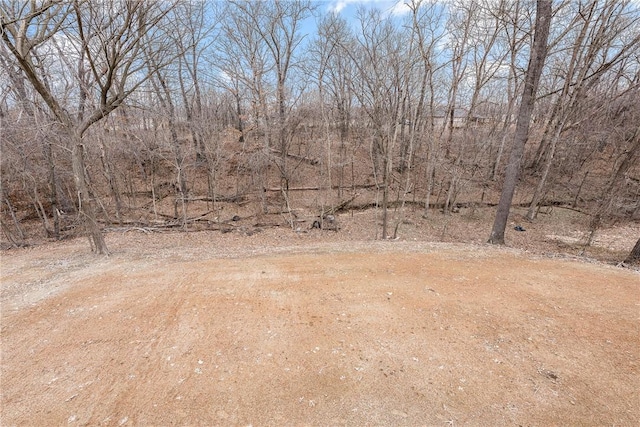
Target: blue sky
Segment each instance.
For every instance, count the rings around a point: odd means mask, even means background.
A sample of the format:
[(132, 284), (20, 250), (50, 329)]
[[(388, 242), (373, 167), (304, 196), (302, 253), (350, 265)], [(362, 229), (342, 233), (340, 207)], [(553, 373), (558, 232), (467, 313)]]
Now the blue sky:
[[(356, 25), (356, 18), (358, 9), (362, 7), (370, 9), (376, 8), (386, 14), (399, 17), (410, 11), (405, 3), (411, 0), (311, 0), (316, 4), (317, 8), (316, 13), (321, 16), (331, 13), (337, 13), (353, 25)], [(316, 18), (312, 17), (304, 21), (301, 29), (303, 34), (306, 33), (313, 37), (316, 33)]]
[(346, 17), (350, 17), (354, 15), (358, 7), (362, 6), (369, 7), (374, 7), (380, 9), (381, 11), (393, 14), (401, 14), (410, 11), (404, 3), (407, 0), (329, 0), (324, 2), (321, 12), (338, 12)]

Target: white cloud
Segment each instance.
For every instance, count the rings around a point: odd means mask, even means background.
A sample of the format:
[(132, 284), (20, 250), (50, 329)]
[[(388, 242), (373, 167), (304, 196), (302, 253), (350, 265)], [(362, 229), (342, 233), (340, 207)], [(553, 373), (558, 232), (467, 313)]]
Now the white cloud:
[(411, 10), (407, 4), (408, 3), (404, 0), (398, 0), (395, 5), (391, 8), (391, 14), (394, 15), (403, 15), (410, 12)]
[(357, 0), (335, 0), (330, 2), (327, 8), (329, 12), (338, 13), (339, 13), (350, 4), (355, 3), (360, 3), (363, 1)]
[(339, 13), (352, 4), (356, 6), (363, 5), (369, 7), (376, 7), (383, 11), (386, 11), (393, 15), (401, 15), (411, 11), (405, 3), (408, 0), (331, 0), (327, 7), (328, 12)]

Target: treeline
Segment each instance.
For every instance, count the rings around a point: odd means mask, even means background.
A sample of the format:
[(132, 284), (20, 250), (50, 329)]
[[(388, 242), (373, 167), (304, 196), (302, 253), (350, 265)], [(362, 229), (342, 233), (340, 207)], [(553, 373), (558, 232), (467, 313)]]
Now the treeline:
[[(174, 212), (160, 212), (187, 227), (190, 202), (249, 201), (257, 213), (268, 213), (274, 196), (288, 213), (301, 201), (291, 196), (293, 188), (318, 188), (314, 202), (320, 210), (354, 197), (360, 187), (372, 188), (383, 211), (382, 236), (388, 236), (388, 204), (419, 203), (427, 216), (436, 200), (448, 214), (464, 196), (466, 202), (495, 202), (512, 144), (535, 32), (536, 2), (528, 0), (410, 1), (389, 11), (361, 7), (353, 21), (326, 10), (326, 4), (308, 1), (41, 1), (4, 0), (1, 5), (0, 106), (2, 163), (0, 224), (6, 241), (17, 246), (36, 235), (58, 238), (79, 230), (89, 235), (97, 253), (108, 252), (101, 230), (104, 225), (159, 217), (156, 203), (171, 193)], [(589, 210), (593, 231), (612, 218), (640, 218), (640, 9), (637, 2), (621, 0), (574, 0), (553, 2), (543, 68), (535, 97), (520, 180), (528, 183), (529, 220), (534, 220), (541, 204), (560, 201)], [(42, 227), (24, 227), (35, 218)]]

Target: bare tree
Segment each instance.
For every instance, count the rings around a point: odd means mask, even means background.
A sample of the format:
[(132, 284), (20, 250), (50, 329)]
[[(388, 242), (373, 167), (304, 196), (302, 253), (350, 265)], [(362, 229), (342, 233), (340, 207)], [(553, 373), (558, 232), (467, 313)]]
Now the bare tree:
[(296, 53), (303, 39), (300, 27), (302, 21), (308, 17), (315, 7), (307, 0), (296, 0), (284, 2), (260, 2), (232, 1), (230, 11), (238, 20), (245, 20), (250, 29), (265, 49), (269, 66), (267, 70), (273, 76), (272, 80), (275, 85), (275, 110), (277, 133), (276, 137), (279, 156), (276, 166), (280, 169), (283, 185), (286, 191), (290, 181), (289, 170), (287, 163), (289, 143), (291, 139), (291, 129), (287, 129), (287, 120), (291, 106), (290, 88), (289, 84), (292, 71), (296, 66)]
[[(260, 213), (267, 213), (266, 192), (262, 190), (268, 187), (268, 161), (271, 155), (271, 116), (269, 106), (272, 95), (268, 82), (268, 74), (272, 68), (266, 44), (254, 22), (258, 18), (244, 12), (243, 8), (252, 6), (246, 2), (225, 3), (222, 13), (225, 17), (221, 23), (221, 33), (215, 43), (215, 63), (221, 72), (216, 84), (232, 94), (235, 99), (238, 124), (237, 128), (240, 132), (242, 161), (247, 163), (252, 172), (251, 180), (260, 196)], [(249, 139), (259, 150), (245, 149)], [(261, 5), (254, 5), (260, 11)], [(241, 167), (239, 162), (237, 171)]]
[[(145, 220), (147, 207), (158, 223), (163, 216), (182, 218), (182, 225), (206, 226), (206, 222), (187, 218), (187, 212), (214, 201), (213, 211), (222, 209), (226, 189), (235, 188), (236, 197), (255, 195), (257, 215), (272, 213), (274, 200), (293, 227), (292, 205), (324, 212), (358, 195), (379, 210), (383, 238), (396, 237), (410, 203), (424, 204), (424, 217), (435, 206), (447, 213), (458, 204), (482, 205), (495, 186), (488, 180), (507, 175), (490, 241), (501, 244), (523, 159), (527, 165), (523, 197), (533, 196), (529, 217), (552, 196), (555, 202), (575, 200), (574, 207), (591, 214), (590, 233), (614, 221), (640, 216), (637, 150), (636, 145), (640, 11), (633, 0), (584, 0), (552, 2), (552, 17), (545, 16), (548, 2), (529, 0), (484, 0), (466, 1), (406, 0), (407, 13), (399, 15), (363, 4), (354, 23), (339, 14), (325, 15), (316, 25), (317, 34), (306, 33), (312, 15), (323, 10), (310, 0), (232, 0), (222, 3), (176, 0), (172, 3), (147, 0), (5, 0), (0, 3), (0, 107), (2, 160), (0, 226), (8, 244), (20, 245), (37, 235), (57, 238), (68, 231), (87, 234), (96, 252), (107, 253), (101, 224), (118, 222), (122, 227)], [(164, 215), (160, 198), (175, 194), (173, 215)], [(543, 26), (553, 19), (546, 43), (542, 42)]]
[(513, 146), (511, 152), (501, 195), (493, 227), (489, 239), (489, 243), (498, 244), (504, 244), (504, 235), (513, 197), (520, 172), (523, 153), (528, 137), (530, 122), (538, 85), (547, 52), (547, 42), (552, 14), (552, 0), (537, 0), (537, 7), (534, 39), (529, 61), (516, 127)]
[[(527, 214), (529, 220), (535, 219), (562, 133), (582, 120), (578, 115), (578, 104), (589, 99), (588, 92), (598, 88), (597, 83), (606, 73), (618, 64), (625, 62), (629, 55), (635, 55), (640, 44), (640, 34), (635, 29), (640, 23), (640, 16), (631, 16), (624, 3), (614, 0), (604, 2), (592, 1), (584, 5), (580, 4), (575, 12), (574, 25), (578, 33), (575, 38), (571, 37), (568, 41), (572, 46), (568, 64), (563, 59), (564, 51), (560, 56), (556, 72), (563, 74), (563, 84), (552, 111), (545, 136), (541, 142), (534, 162), (534, 168), (543, 163), (542, 171)], [(618, 37), (625, 40), (618, 49), (614, 42)]]
[[(476, 125), (477, 112), (482, 102), (487, 100), (484, 95), (489, 84), (503, 67), (503, 62), (510, 52), (499, 45), (498, 41), (504, 30), (505, 24), (500, 10), (496, 13), (494, 4), (485, 2), (473, 2), (468, 6), (460, 6), (464, 17), (458, 24), (459, 28), (453, 33), (458, 35), (457, 39), (466, 38), (466, 41), (459, 42), (457, 46), (459, 58), (458, 62), (467, 62), (466, 71), (462, 70), (459, 78), (453, 80), (454, 86), (460, 86), (460, 79), (464, 78), (472, 83), (465, 107), (466, 111), (466, 119), (463, 125), (462, 134), (457, 139), (457, 146), (454, 152), (455, 157), (451, 170), (451, 175), (444, 206), (444, 213), (450, 213), (458, 194), (466, 183), (464, 179), (465, 175), (472, 176), (477, 172), (479, 158), (489, 145), (479, 142), (479, 132)], [(448, 150), (454, 149), (451, 145), (453, 141), (453, 135), (452, 116), (449, 116), (449, 135), (447, 145)]]
[(402, 107), (404, 94), (402, 59), (404, 51), (402, 38), (389, 19), (385, 19), (379, 10), (365, 10), (361, 8), (358, 13), (359, 27), (355, 43), (351, 46), (343, 46), (343, 52), (351, 57), (356, 72), (352, 79), (353, 91), (370, 124), (371, 134), (371, 148), (370, 152), (374, 176), (378, 189), (382, 191), (382, 239), (388, 238), (388, 204), (393, 171), (394, 152), (398, 141), (400, 130), (404, 123), (402, 119)]
[[(308, 53), (310, 65), (308, 69), (309, 74), (317, 76), (316, 83), (318, 90), (318, 99), (322, 119), (324, 146), (324, 167), (321, 171), (322, 183), (326, 190), (325, 196), (329, 199), (333, 183), (333, 168), (337, 165), (338, 171), (337, 196), (341, 198), (345, 182), (346, 148), (348, 143), (352, 110), (352, 96), (350, 80), (352, 68), (350, 58), (342, 53), (342, 46), (349, 45), (352, 41), (352, 36), (346, 21), (337, 14), (331, 14), (320, 21), (318, 25), (318, 35), (309, 49)], [(337, 160), (333, 154), (333, 141), (337, 138), (339, 142)], [(323, 206), (327, 199), (323, 199)]]
[(522, 48), (530, 35), (522, 29), (525, 27), (523, 10), (524, 8), (520, 0), (513, 2), (508, 0), (504, 0), (496, 13), (500, 18), (505, 21), (504, 30), (504, 37), (509, 59), (508, 66), (508, 74), (506, 77), (506, 87), (504, 93), (506, 96), (506, 106), (503, 111), (502, 125), (498, 135), (499, 142), (493, 165), (491, 172), (491, 179), (496, 180), (500, 168), (504, 147), (509, 135), (509, 130), (513, 122), (512, 118), (523, 79), (522, 74), (518, 66), (518, 58)]
[[(620, 155), (614, 165), (611, 171), (611, 175), (606, 186), (602, 189), (597, 206), (591, 217), (589, 228), (589, 235), (585, 247), (591, 245), (595, 237), (596, 233), (602, 224), (604, 219), (611, 211), (614, 206), (615, 201), (619, 196), (619, 191), (625, 178), (631, 169), (638, 164), (640, 157), (640, 125), (638, 125), (640, 118), (640, 108), (629, 114), (628, 119), (632, 124), (623, 131), (622, 137), (625, 144), (625, 148)], [(619, 110), (624, 110), (628, 107), (622, 104)], [(633, 98), (637, 101), (637, 95)]]
[(426, 189), (424, 213), (423, 217), (427, 217), (430, 209), (431, 197), (434, 187), (434, 177), (440, 153), (440, 138), (436, 133), (434, 115), (436, 108), (436, 74), (439, 69), (443, 68), (445, 64), (439, 64), (436, 57), (437, 46), (447, 34), (438, 29), (442, 26), (443, 14), (436, 3), (420, 0), (415, 0), (407, 4), (411, 12), (410, 23), (412, 41), (416, 44), (417, 56), (416, 62), (419, 66), (416, 71), (422, 77), (419, 81), (418, 96), (410, 118), (410, 129), (412, 138), (418, 138), (418, 146), (422, 139), (426, 139), (426, 165), (425, 169)]
[[(73, 171), (79, 203), (79, 212), (95, 252), (99, 254), (108, 254), (108, 249), (97, 218), (94, 200), (91, 196), (86, 177), (85, 144), (85, 135), (88, 129), (113, 111), (146, 80), (143, 44), (153, 44), (158, 66), (166, 63), (167, 58), (161, 56), (165, 50), (161, 23), (173, 4), (142, 1), (126, 1), (114, 0), (99, 2), (77, 0), (32, 2), (26, 4), (19, 0), (10, 3), (5, 1), (1, 10), (1, 34), (3, 42), (24, 75), (41, 97), (71, 142)], [(79, 87), (78, 99), (81, 106), (79, 111), (73, 111), (73, 105), (63, 103), (65, 99), (52, 87), (45, 83), (47, 76), (37, 54), (52, 49), (53, 40), (64, 44), (69, 54), (76, 57), (85, 64), (83, 69), (88, 74), (86, 80), (76, 76)]]
[(624, 263), (630, 265), (640, 265), (640, 237), (638, 240), (631, 251), (628, 256), (625, 260)]
[[(3, 43), (0, 47), (0, 69), (4, 70), (9, 79), (7, 95), (12, 94), (16, 106), (20, 107), (19, 119), (11, 124), (12, 127), (25, 126), (34, 130), (40, 135), (42, 154), (47, 170), (47, 196), (48, 206), (36, 209), (41, 215), (46, 235), (57, 239), (60, 238), (60, 216), (57, 178), (58, 172), (55, 161), (54, 144), (55, 133), (50, 131), (51, 122), (33, 100), (33, 94), (29, 89), (27, 81), (19, 69), (11, 60), (11, 55)], [(53, 228), (49, 226), (48, 218), (49, 214), (53, 217)], [(9, 122), (2, 126), (6, 131)], [(34, 194), (37, 200), (37, 190)], [(24, 116), (27, 120), (21, 120)]]

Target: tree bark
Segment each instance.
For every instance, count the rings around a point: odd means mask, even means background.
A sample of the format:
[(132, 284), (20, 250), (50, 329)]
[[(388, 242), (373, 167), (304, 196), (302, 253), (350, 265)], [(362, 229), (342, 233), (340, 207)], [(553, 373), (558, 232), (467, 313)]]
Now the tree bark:
[(552, 8), (551, 0), (538, 0), (537, 5), (534, 42), (532, 47), (520, 106), (517, 121), (514, 141), (506, 171), (505, 179), (493, 227), (488, 242), (494, 244), (505, 244), (504, 235), (514, 193), (519, 177), (524, 149), (528, 136), (531, 117), (538, 85), (547, 52), (547, 41), (549, 33)]
[(616, 196), (619, 192), (617, 189), (622, 187), (621, 184), (625, 176), (632, 166), (636, 164), (638, 155), (640, 155), (640, 127), (638, 127), (628, 139), (631, 143), (631, 147), (625, 151), (623, 160), (618, 167), (614, 169), (613, 174), (608, 184), (604, 189), (600, 197), (600, 202), (589, 224), (589, 236), (585, 246), (590, 246), (595, 238), (595, 234), (602, 224), (605, 217), (611, 210)]
[(74, 177), (78, 194), (79, 207), (78, 212), (86, 229), (86, 232), (89, 237), (93, 251), (101, 255), (108, 255), (108, 249), (100, 227), (97, 222), (94, 206), (90, 196), (88, 186), (85, 177), (85, 164), (83, 152), (84, 148), (81, 137), (74, 134), (72, 137), (74, 142), (72, 152), (72, 165)]
[(43, 147), (43, 152), (48, 169), (49, 199), (49, 203), (51, 207), (51, 211), (53, 218), (53, 236), (56, 240), (60, 238), (60, 222), (58, 205), (57, 180), (55, 164), (53, 156), (52, 143), (50, 140), (45, 140)]
[(639, 238), (634, 247), (628, 256), (625, 260), (624, 263), (630, 265), (640, 265), (640, 238)]

